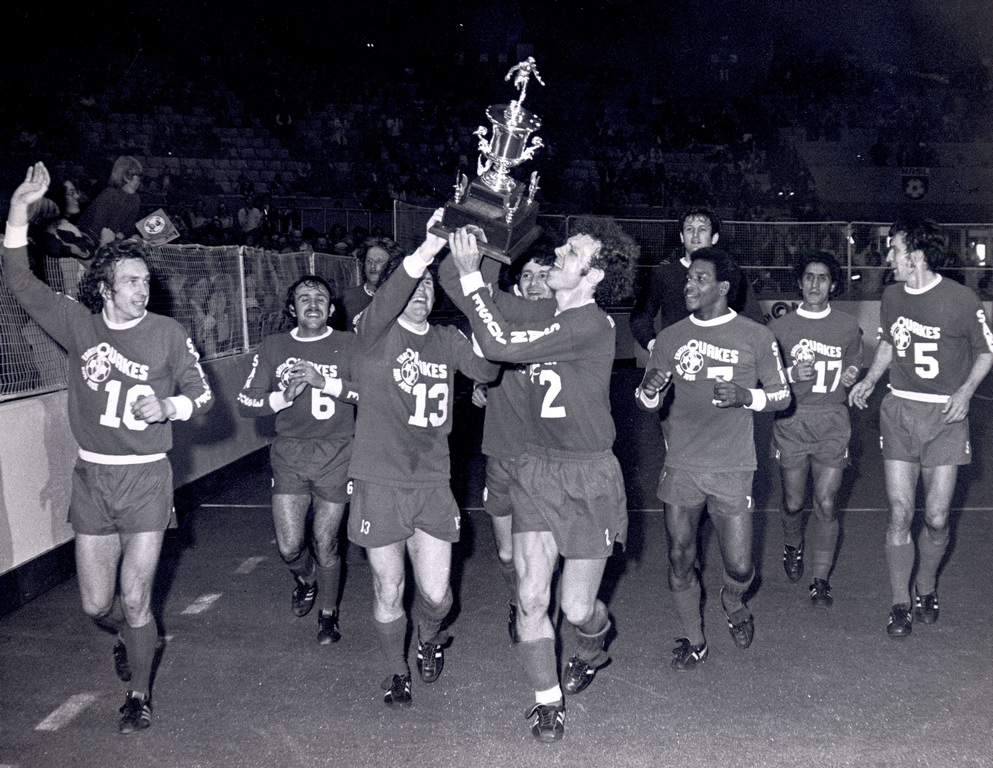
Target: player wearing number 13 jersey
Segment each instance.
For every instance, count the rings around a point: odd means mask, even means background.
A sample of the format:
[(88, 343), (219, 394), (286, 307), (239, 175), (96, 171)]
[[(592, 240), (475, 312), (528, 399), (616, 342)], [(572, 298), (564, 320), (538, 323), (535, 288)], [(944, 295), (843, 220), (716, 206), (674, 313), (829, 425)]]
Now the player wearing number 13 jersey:
[[(74, 530), (77, 573), (84, 611), (101, 626), (120, 635), (114, 654), (117, 676), (130, 683), (119, 722), (119, 731), (130, 734), (151, 724), (150, 681), (158, 634), (149, 603), (165, 530), (171, 518), (173, 493), (172, 472), (166, 453), (172, 446), (171, 422), (204, 412), (213, 404), (212, 394), (187, 331), (174, 320), (147, 312), (150, 276), (140, 243), (125, 240), (101, 247), (79, 285), (82, 304), (55, 292), (32, 275), (27, 260), (28, 207), (42, 198), (51, 180), (43, 163), (34, 164), (12, 196), (4, 244), (4, 283), (27, 312), (68, 353), (68, 405), (70, 426), (80, 450), (73, 474), (69, 518)], [(119, 581), (121, 601), (115, 600)]]
[[(624, 544), (627, 530), (626, 496), (619, 464), (612, 452), (615, 430), (610, 411), (609, 388), (615, 349), (614, 321), (598, 306), (629, 295), (639, 248), (612, 220), (587, 220), (576, 225), (577, 233), (555, 250), (555, 260), (546, 280), (555, 297), (555, 310), (540, 322), (516, 322), (498, 307), (479, 273), (480, 255), (474, 234), (464, 229), (451, 234), (450, 242), (473, 332), (488, 359), (527, 366), (530, 443), (518, 458), (516, 475), (511, 482), (513, 549), (518, 582), (518, 653), (534, 689), (535, 700), (528, 714), (533, 737), (545, 742), (561, 738), (564, 731), (563, 693), (578, 694), (590, 684), (598, 668), (606, 664), (605, 639), (611, 625), (605, 604), (596, 597), (606, 562), (616, 543)], [(560, 684), (556, 659), (554, 628), (548, 616), (550, 585), (561, 554), (564, 558), (560, 587), (562, 610), (575, 635), (575, 652), (568, 661)]]
[(422, 682), (433, 683), (442, 673), (448, 631), (441, 629), (453, 602), (450, 584), (451, 546), (460, 536), (460, 513), (451, 490), (448, 438), (452, 425), (452, 404), (456, 370), (474, 381), (492, 381), (499, 368), (476, 354), (469, 340), (454, 326), (431, 325), (428, 320), (435, 298), (434, 276), (428, 268), (446, 241), (430, 234), (411, 256), (393, 258), (385, 267), (373, 300), (357, 319), (357, 382), (362, 399), (358, 412), (350, 473), (354, 483), (348, 527), (349, 540), (366, 548), (374, 579), (374, 621), (386, 667), (384, 703), (397, 709), (411, 704), (411, 680), (405, 648), (407, 621), (404, 605), (405, 553), (410, 555), (416, 587), (413, 610), (418, 646), (418, 668)]
[[(945, 239), (934, 222), (910, 220), (895, 222), (890, 229), (890, 247), (887, 258), (898, 284), (886, 289), (880, 307), (880, 337), (872, 365), (864, 378), (853, 386), (848, 400), (863, 409), (877, 382), (889, 369), (889, 388), (880, 408), (880, 427), (886, 485), (890, 509), (885, 550), (893, 602), (887, 627), (888, 636), (900, 638), (910, 635), (914, 618), (927, 625), (938, 620), (937, 572), (949, 542), (949, 512), (959, 466), (971, 460), (967, 416), (972, 395), (993, 364), (993, 338), (981, 303), (973, 291), (938, 274), (945, 258)], [(922, 475), (925, 492), (925, 520), (917, 542), (914, 604), (909, 586), (916, 557), (911, 531), (916, 505), (917, 481)]]
[[(349, 382), (355, 339), (353, 334), (328, 327), (334, 310), (332, 289), (324, 279), (307, 274), (293, 283), (287, 292), (285, 313), (297, 323), (292, 331), (269, 336), (262, 340), (237, 404), (242, 415), (252, 417), (275, 415), (276, 436), (269, 451), (272, 474), (272, 512), (278, 550), (296, 581), (291, 600), (292, 612), (301, 617), (309, 613), (319, 596), (318, 643), (325, 645), (339, 641), (338, 604), (341, 564), (338, 552), (338, 533), (348, 499), (348, 470), (358, 394)], [(312, 525), (308, 526), (308, 516), (313, 505)], [(313, 535), (308, 542), (308, 527)]]

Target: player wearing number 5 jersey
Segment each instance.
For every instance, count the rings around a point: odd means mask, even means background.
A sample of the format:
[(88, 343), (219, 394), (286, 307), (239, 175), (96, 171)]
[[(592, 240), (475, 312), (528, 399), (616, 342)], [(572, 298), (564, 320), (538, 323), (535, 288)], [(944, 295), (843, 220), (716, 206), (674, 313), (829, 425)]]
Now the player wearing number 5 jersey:
[[(564, 732), (563, 693), (576, 694), (585, 689), (608, 659), (603, 647), (611, 625), (606, 606), (597, 596), (605, 565), (616, 543), (624, 544), (627, 531), (626, 497), (620, 467), (612, 452), (615, 430), (610, 411), (609, 388), (615, 349), (615, 328), (612, 320), (597, 304), (620, 301), (630, 293), (639, 250), (635, 242), (610, 220), (590, 220), (576, 224), (577, 233), (555, 250), (555, 261), (546, 279), (555, 299), (555, 309), (541, 322), (516, 322), (499, 309), (479, 273), (480, 256), (473, 233), (460, 229), (449, 238), (453, 257), (461, 277), (463, 300), (475, 336), (488, 359), (527, 366), (530, 441), (517, 461), (517, 472), (511, 483), (513, 550), (518, 582), (518, 653), (534, 689), (534, 704), (528, 714), (532, 735), (541, 742), (560, 739)], [(575, 649), (559, 681), (554, 629), (548, 615), (551, 582), (561, 555), (565, 559), (559, 584), (561, 609), (575, 634)]]
[(752, 411), (778, 411), (788, 407), (790, 395), (775, 338), (769, 329), (734, 312), (729, 305), (741, 280), (740, 270), (727, 254), (716, 248), (704, 248), (694, 252), (684, 291), (689, 316), (662, 330), (655, 341), (642, 384), (635, 392), (637, 404), (653, 411), (663, 405), (662, 391), (672, 385), (672, 399), (662, 425), (667, 454), (656, 493), (663, 502), (669, 546), (669, 586), (686, 636), (678, 639), (671, 665), (678, 670), (692, 669), (709, 655), (700, 612), (701, 586), (697, 565), (697, 537), (702, 513), (706, 508), (719, 540), (724, 572), (721, 601), (735, 646), (748, 649), (754, 634), (753, 617), (743, 599), (755, 576), (752, 558), (753, 508), (751, 489), (756, 462)]
[(825, 252), (805, 255), (796, 266), (796, 276), (804, 300), (795, 311), (774, 319), (767, 325), (777, 338), (787, 365), (787, 376), (792, 385), (794, 408), (779, 412), (773, 426), (772, 452), (781, 469), (783, 492), (784, 569), (790, 582), (796, 583), (803, 575), (805, 548), (803, 505), (806, 499), (808, 474), (813, 479), (813, 511), (806, 554), (813, 570), (809, 596), (814, 607), (829, 607), (834, 603), (829, 578), (839, 537), (839, 524), (834, 502), (847, 464), (851, 430), (845, 390), (854, 383), (861, 369), (863, 348), (861, 328), (854, 317), (834, 310), (828, 301), (840, 282), (840, 267), (832, 254)]
[[(324, 646), (339, 641), (338, 600), (341, 565), (338, 553), (338, 532), (348, 499), (348, 470), (358, 394), (349, 381), (355, 338), (353, 334), (328, 328), (334, 309), (332, 289), (325, 280), (315, 275), (305, 275), (292, 284), (287, 293), (285, 313), (297, 323), (291, 332), (271, 335), (262, 340), (238, 400), (240, 414), (251, 417), (275, 415), (276, 436), (269, 451), (273, 478), (272, 509), (278, 552), (297, 581), (291, 597), (292, 612), (299, 617), (307, 615), (319, 597), (318, 642)], [(309, 511), (313, 507), (310, 542), (307, 536)]]
[[(939, 227), (931, 221), (897, 221), (890, 227), (890, 247), (887, 257), (897, 283), (884, 292), (880, 310), (880, 336), (873, 362), (865, 377), (853, 386), (848, 400), (863, 409), (880, 378), (889, 370), (889, 388), (880, 409), (880, 426), (886, 486), (890, 510), (885, 549), (893, 600), (886, 632), (893, 638), (910, 635), (914, 618), (927, 625), (938, 620), (937, 572), (949, 542), (949, 513), (959, 465), (972, 461), (967, 418), (972, 395), (993, 364), (993, 338), (981, 303), (973, 291), (938, 274), (945, 258), (945, 241)], [(919, 476), (924, 478), (925, 518), (917, 542), (917, 569), (913, 602), (910, 587), (916, 552), (911, 534)]]
[[(29, 314), (68, 353), (68, 407), (71, 429), (80, 449), (73, 474), (69, 519), (75, 532), (76, 563), (83, 610), (102, 627), (120, 634), (114, 653), (117, 675), (130, 683), (119, 723), (120, 732), (129, 733), (147, 728), (151, 722), (150, 683), (158, 633), (149, 603), (165, 530), (172, 516), (172, 470), (165, 453), (172, 447), (171, 423), (208, 410), (213, 398), (188, 333), (176, 321), (147, 312), (150, 277), (139, 243), (126, 240), (101, 247), (80, 284), (81, 304), (50, 289), (31, 274), (27, 258), (28, 206), (43, 196), (51, 179), (43, 163), (33, 165), (11, 199), (4, 245), (4, 284)], [(115, 599), (119, 580), (121, 600)]]
[(434, 682), (442, 672), (447, 635), (442, 627), (453, 602), (450, 584), (451, 546), (460, 536), (460, 513), (451, 490), (448, 437), (451, 430), (454, 385), (456, 371), (476, 381), (491, 381), (499, 368), (476, 354), (469, 340), (455, 327), (428, 324), (435, 297), (434, 277), (428, 268), (446, 241), (431, 234), (412, 255), (393, 259), (386, 265), (374, 298), (357, 320), (357, 382), (361, 395), (349, 474), (354, 480), (348, 527), (349, 540), (366, 548), (374, 579), (374, 620), (388, 672), (383, 684), (385, 704), (396, 709), (411, 705), (411, 681), (405, 650), (407, 619), (404, 607), (405, 552), (410, 555), (416, 586), (413, 611), (418, 641), (418, 667), (422, 682)]

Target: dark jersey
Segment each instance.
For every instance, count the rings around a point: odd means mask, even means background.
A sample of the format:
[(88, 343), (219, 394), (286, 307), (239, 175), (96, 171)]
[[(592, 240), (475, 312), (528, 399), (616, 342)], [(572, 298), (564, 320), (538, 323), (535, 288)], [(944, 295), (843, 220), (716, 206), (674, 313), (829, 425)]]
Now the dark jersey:
[(692, 315), (662, 330), (656, 340), (647, 368), (672, 372), (673, 399), (662, 426), (666, 444), (665, 466), (693, 471), (716, 472), (753, 470), (757, 467), (753, 433), (753, 414), (748, 408), (718, 408), (713, 402), (715, 380), (719, 377), (753, 391), (761, 385), (765, 402), (754, 410), (777, 411), (789, 406), (790, 396), (776, 339), (768, 328), (732, 312), (710, 321), (701, 321)]
[(880, 338), (893, 346), (893, 354), (890, 375), (890, 386), (894, 393), (912, 399), (943, 402), (966, 381), (974, 361), (979, 354), (993, 352), (993, 338), (980, 300), (972, 290), (951, 280), (939, 277), (939, 281), (924, 289), (912, 289), (903, 284), (890, 285), (884, 292), (880, 310)]
[(799, 307), (794, 311), (770, 321), (768, 327), (776, 337), (788, 367), (812, 360), (816, 373), (815, 379), (792, 383), (792, 392), (798, 406), (811, 406), (846, 403), (846, 390), (841, 384), (842, 372), (851, 365), (861, 368), (863, 360), (863, 345), (862, 332), (857, 320), (851, 316), (833, 309), (829, 306), (823, 313), (814, 313)]
[(355, 372), (361, 400), (356, 419), (356, 430), (349, 472), (351, 477), (376, 483), (402, 487), (425, 487), (448, 486), (450, 479), (448, 436), (452, 426), (452, 400), (456, 370), (476, 381), (490, 382), (497, 375), (498, 367), (475, 354), (470, 342), (456, 327), (431, 325), (424, 334), (413, 330), (399, 317), (419, 280), (419, 257), (409, 257), (377, 290), (374, 299), (361, 315), (356, 329), (358, 344)]
[(128, 458), (164, 453), (172, 447), (172, 422), (148, 423), (133, 416), (131, 407), (135, 401), (150, 394), (160, 399), (172, 398), (180, 419), (207, 410), (213, 403), (212, 393), (199, 362), (199, 356), (186, 330), (173, 319), (148, 312), (137, 321), (112, 326), (101, 313), (95, 314), (74, 300), (56, 292), (37, 279), (29, 270), (26, 247), (4, 249), (4, 283), (28, 314), (68, 353), (68, 412), (72, 432), (82, 451), (119, 458), (119, 463), (129, 463)]
[[(275, 427), (277, 434), (293, 438), (338, 439), (351, 437), (354, 432), (355, 405), (358, 401), (357, 391), (350, 381), (353, 352), (356, 342), (354, 334), (328, 329), (320, 338), (298, 338), (296, 329), (287, 333), (274, 334), (263, 339), (253, 359), (252, 368), (238, 397), (239, 412), (244, 416), (255, 417), (276, 414)], [(339, 396), (333, 396), (314, 387), (310, 387), (289, 404), (282, 395), (287, 386), (286, 374), (299, 361), (308, 361), (325, 377), (342, 379), (343, 388)]]

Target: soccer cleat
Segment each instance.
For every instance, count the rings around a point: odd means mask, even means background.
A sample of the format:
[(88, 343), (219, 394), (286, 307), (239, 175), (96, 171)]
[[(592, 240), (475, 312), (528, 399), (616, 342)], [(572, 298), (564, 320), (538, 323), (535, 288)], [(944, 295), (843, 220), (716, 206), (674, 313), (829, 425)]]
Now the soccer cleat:
[(386, 692), (383, 698), (385, 704), (390, 708), (399, 709), (407, 708), (412, 706), (411, 685), (411, 678), (409, 674), (405, 675), (394, 674), (383, 682), (381, 686)]
[(815, 578), (809, 587), (811, 603), (814, 607), (823, 608), (830, 608), (833, 604), (833, 598), (830, 584), (826, 580)]
[(936, 591), (926, 595), (917, 595), (915, 599), (914, 618), (924, 624), (933, 624), (938, 620), (939, 612), (939, 605)]
[(136, 732), (148, 728), (151, 723), (151, 707), (148, 695), (139, 696), (132, 691), (128, 691), (124, 704), (119, 710), (122, 716), (119, 721), (119, 731), (126, 734)]
[(444, 666), (444, 650), (442, 644), (418, 641), (417, 665), (422, 681), (426, 683), (431, 683), (435, 681), (441, 676)]
[(119, 637), (113, 648), (113, 655), (115, 672), (120, 681), (127, 682), (131, 680), (131, 672), (126, 645)]
[(804, 569), (803, 558), (803, 546), (802, 542), (796, 547), (792, 547), (788, 545), (784, 545), (783, 560), (783, 565), (786, 576), (791, 583), (797, 583), (802, 577)]
[(891, 637), (904, 637), (910, 635), (912, 631), (913, 614), (909, 603), (901, 603), (892, 605), (889, 617), (887, 628), (887, 634)]
[(298, 577), (296, 577), (297, 584), (292, 593), (292, 611), (298, 617), (306, 616), (311, 610), (315, 602), (318, 590), (316, 581), (309, 584)]
[(549, 742), (561, 740), (564, 734), (565, 709), (561, 699), (558, 703), (550, 705), (546, 704), (536, 704), (527, 714), (532, 735), (538, 742)]
[(338, 612), (334, 611), (330, 613), (325, 613), (322, 609), (318, 616), (318, 634), (317, 636), (319, 645), (327, 645), (336, 643), (341, 639), (341, 635), (338, 624)]
[(691, 645), (688, 638), (683, 637), (676, 640), (679, 645), (672, 651), (674, 655), (671, 664), (674, 669), (680, 671), (691, 670), (705, 661), (709, 653), (709, 649), (706, 642), (699, 645)]
[(516, 605), (510, 602), (509, 606), (508, 627), (508, 631), (511, 641), (515, 644), (519, 642), (519, 637), (517, 631), (517, 615), (518, 609)]
[(754, 622), (753, 617), (748, 611), (747, 607), (744, 607), (734, 613), (737, 616), (743, 613), (747, 613), (746, 617), (737, 621), (732, 620), (731, 616), (727, 616), (729, 631), (731, 636), (735, 644), (738, 648), (743, 650), (748, 648), (751, 644), (754, 636)]
[(610, 661), (602, 651), (598, 656), (604, 659), (599, 665), (596, 660), (584, 660), (575, 655), (570, 658), (563, 673), (562, 686), (564, 693), (571, 695), (578, 694), (587, 688), (593, 681), (596, 671), (606, 665)]

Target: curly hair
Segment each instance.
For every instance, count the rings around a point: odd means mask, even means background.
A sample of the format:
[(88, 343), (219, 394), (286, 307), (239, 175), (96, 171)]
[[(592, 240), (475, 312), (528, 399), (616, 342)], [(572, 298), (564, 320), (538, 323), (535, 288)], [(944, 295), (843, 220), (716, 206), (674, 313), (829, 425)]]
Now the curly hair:
[(637, 266), (640, 256), (640, 247), (635, 240), (620, 227), (613, 218), (605, 217), (583, 216), (578, 218), (570, 228), (571, 235), (585, 234), (599, 242), (600, 246), (590, 263), (590, 267), (603, 270), (604, 276), (597, 287), (594, 296), (597, 305), (601, 307), (617, 305), (629, 300), (633, 294)]
[(728, 305), (732, 304), (743, 289), (743, 272), (733, 259), (722, 249), (715, 247), (705, 247), (694, 252), (691, 257), (693, 261), (702, 260), (713, 265), (717, 282), (729, 282), (729, 288), (727, 299)]
[(929, 270), (936, 272), (945, 264), (948, 256), (947, 249), (947, 241), (936, 222), (930, 220), (909, 218), (898, 220), (891, 225), (888, 236), (892, 237), (898, 233), (903, 233), (908, 253), (918, 250), (923, 251)]
[[(398, 256), (402, 258), (406, 253), (402, 246), (392, 239), (384, 236), (368, 237), (364, 239), (354, 252), (355, 257), (362, 263), (364, 272), (364, 265), (367, 254), (372, 248), (377, 247), (386, 252), (390, 260)], [(381, 283), (384, 278), (381, 273), (379, 282)]]
[(802, 283), (803, 276), (808, 266), (812, 264), (822, 264), (828, 268), (832, 285), (829, 296), (833, 296), (840, 290), (841, 282), (841, 268), (833, 253), (825, 250), (820, 251), (812, 251), (802, 254), (795, 265), (794, 274), (798, 284)]
[[(297, 319), (295, 313), (295, 293), (297, 288), (301, 285), (321, 286), (328, 292), (329, 298), (329, 305), (333, 305), (336, 299), (334, 291), (329, 283), (323, 278), (316, 275), (309, 274), (303, 276), (298, 279), (288, 288), (285, 301), (284, 310), (284, 315), (294, 321)], [(329, 311), (328, 324), (331, 324), (331, 314)]]
[(116, 269), (119, 262), (130, 259), (140, 260), (148, 267), (148, 260), (142, 244), (136, 240), (130, 239), (116, 241), (100, 247), (86, 272), (78, 284), (78, 300), (94, 314), (102, 311), (104, 302), (101, 291), (104, 286), (110, 291), (114, 289)]

